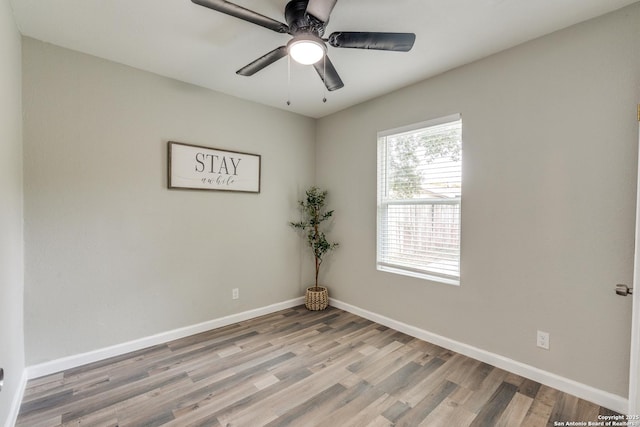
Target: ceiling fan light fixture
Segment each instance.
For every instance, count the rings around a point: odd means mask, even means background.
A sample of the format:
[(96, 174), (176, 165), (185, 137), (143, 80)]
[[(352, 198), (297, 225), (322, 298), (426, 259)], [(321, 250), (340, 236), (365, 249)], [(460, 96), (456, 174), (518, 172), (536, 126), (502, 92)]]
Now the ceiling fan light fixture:
[(326, 46), (321, 38), (307, 34), (298, 35), (289, 41), (287, 48), (289, 54), (294, 61), (304, 65), (310, 65), (316, 63), (326, 55)]

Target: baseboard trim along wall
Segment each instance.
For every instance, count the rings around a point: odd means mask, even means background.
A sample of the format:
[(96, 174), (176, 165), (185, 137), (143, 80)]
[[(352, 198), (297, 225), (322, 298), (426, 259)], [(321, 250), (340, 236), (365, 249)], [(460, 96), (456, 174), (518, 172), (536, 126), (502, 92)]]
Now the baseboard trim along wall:
[(575, 381), (482, 349), (435, 334), (430, 332), (363, 309), (356, 306), (330, 298), (330, 305), (420, 339), (513, 373), (567, 393), (621, 413), (627, 413), (629, 404), (628, 399)]
[(112, 357), (121, 355), (203, 332), (229, 325), (300, 305), (304, 303), (304, 296), (294, 299), (231, 315), (189, 326), (165, 332), (120, 344), (43, 363), (26, 367), (28, 380), (37, 378), (102, 360)]
[[(330, 305), (415, 337), (519, 375), (621, 413), (626, 413), (628, 409), (628, 399), (572, 380), (476, 347), (450, 339), (335, 299), (330, 299)], [(227, 316), (209, 321), (97, 350), (26, 367), (21, 393), (17, 402), (16, 417), (22, 397), (26, 380), (40, 377), (141, 349), (257, 317), (300, 305), (304, 303), (303, 297)]]

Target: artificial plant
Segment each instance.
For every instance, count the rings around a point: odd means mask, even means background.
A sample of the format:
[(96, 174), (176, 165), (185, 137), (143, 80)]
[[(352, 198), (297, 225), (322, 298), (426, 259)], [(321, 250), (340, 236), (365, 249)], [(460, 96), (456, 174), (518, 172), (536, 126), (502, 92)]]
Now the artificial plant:
[(313, 186), (306, 191), (306, 198), (298, 202), (300, 208), (302, 213), (303, 219), (298, 222), (290, 222), (291, 226), (306, 233), (307, 243), (313, 253), (315, 261), (315, 282), (314, 291), (319, 290), (318, 281), (320, 267), (326, 254), (337, 247), (339, 243), (332, 243), (327, 240), (326, 236), (321, 227), (322, 223), (326, 221), (333, 216), (333, 210), (325, 211), (326, 197), (328, 192)]

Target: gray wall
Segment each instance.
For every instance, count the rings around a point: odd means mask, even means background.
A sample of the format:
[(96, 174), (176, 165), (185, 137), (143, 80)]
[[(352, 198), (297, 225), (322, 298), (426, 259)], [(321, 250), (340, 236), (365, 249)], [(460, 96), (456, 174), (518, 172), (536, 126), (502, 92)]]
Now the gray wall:
[[(627, 396), (629, 356), (631, 300), (614, 296), (614, 284), (632, 282), (638, 134), (635, 112), (640, 95), (640, 3), (536, 40), (320, 120), (317, 132), (317, 184), (330, 189), (330, 204), (336, 209), (334, 235), (341, 243), (324, 278), (335, 297), (343, 301), (444, 336), (622, 396)], [(454, 113), (463, 114), (462, 286), (457, 287), (376, 271), (376, 132)], [(550, 332), (551, 351), (535, 348), (536, 329)]]
[[(25, 320), (27, 365), (97, 349), (298, 297), (302, 293), (301, 240), (286, 223), (297, 215), (296, 201), (314, 178), (314, 120), (245, 101), (27, 38), (23, 39), (25, 211)], [(167, 141), (171, 140), (262, 155), (262, 189), (261, 194), (167, 190)], [(240, 287), (240, 300), (231, 300), (231, 288)]]
[(23, 265), (23, 232), (22, 147), (21, 82), (21, 39), (14, 23), (9, 2), (5, 0), (0, 0), (0, 240), (0, 366), (5, 372), (4, 388), (0, 393), (0, 425), (5, 425), (9, 413), (9, 409), (17, 393), (24, 368), (23, 285), (24, 280)]

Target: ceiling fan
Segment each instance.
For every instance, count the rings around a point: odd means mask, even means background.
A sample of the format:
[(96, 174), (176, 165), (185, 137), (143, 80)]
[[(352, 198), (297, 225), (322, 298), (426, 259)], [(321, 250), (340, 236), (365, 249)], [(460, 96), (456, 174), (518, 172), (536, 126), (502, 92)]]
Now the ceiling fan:
[(280, 33), (287, 33), (294, 37), (284, 46), (280, 46), (241, 68), (236, 73), (243, 76), (250, 76), (288, 55), (297, 62), (313, 66), (329, 91), (342, 88), (344, 84), (327, 55), (327, 41), (332, 47), (343, 48), (369, 49), (406, 52), (412, 49), (416, 36), (412, 33), (365, 32), (334, 32), (327, 38), (322, 38), (331, 13), (338, 0), (290, 0), (286, 6), (284, 14), (287, 24), (280, 22), (238, 5), (224, 0), (191, 0), (194, 3), (255, 24)]

